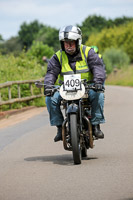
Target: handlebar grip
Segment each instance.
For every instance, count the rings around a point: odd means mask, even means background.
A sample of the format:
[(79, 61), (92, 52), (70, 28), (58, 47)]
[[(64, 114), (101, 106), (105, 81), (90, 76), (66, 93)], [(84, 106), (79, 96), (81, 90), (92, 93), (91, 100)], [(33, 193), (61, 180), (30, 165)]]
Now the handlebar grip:
[(93, 89), (95, 91), (100, 92), (104, 92), (105, 90), (104, 85), (103, 88), (101, 90), (97, 90), (94, 85), (88, 85), (87, 84), (86, 89)]

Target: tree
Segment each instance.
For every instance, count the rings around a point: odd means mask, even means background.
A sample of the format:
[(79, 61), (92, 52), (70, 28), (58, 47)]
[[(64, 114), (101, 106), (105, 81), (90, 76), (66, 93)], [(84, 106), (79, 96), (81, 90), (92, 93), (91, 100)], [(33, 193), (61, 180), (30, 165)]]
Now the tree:
[(95, 34), (95, 35), (93, 34), (89, 37), (86, 43), (86, 45), (94, 45), (98, 46), (98, 47), (102, 53), (106, 50), (105, 49), (113, 47), (116, 48), (124, 50), (128, 55), (130, 57), (131, 63), (133, 60), (133, 26), (133, 22), (128, 22), (130, 23), (127, 23), (117, 27), (115, 26), (112, 28), (108, 28), (103, 29), (100, 33)]
[(128, 17), (122, 16), (124, 17), (114, 19), (114, 22), (113, 22), (115, 26), (120, 26), (118, 25), (127, 24), (125, 23), (129, 22), (133, 21), (133, 18), (132, 17)]
[(83, 35), (83, 44), (86, 40), (87, 42), (88, 37), (92, 34), (90, 33), (95, 33), (100, 31), (105, 27), (107, 26), (107, 21), (104, 17), (100, 16), (92, 15), (93, 16), (89, 16), (83, 21), (81, 26), (80, 27), (82, 31)]
[(59, 40), (59, 35), (58, 37), (59, 31), (55, 28), (53, 28), (49, 26), (44, 26), (39, 32), (37, 35), (36, 40), (37, 41), (41, 41), (44, 43), (42, 44), (47, 44), (48, 46), (53, 47), (56, 52), (60, 47)]
[(28, 25), (25, 21), (20, 27), (20, 31), (18, 33), (21, 44), (22, 44), (22, 48), (25, 48), (27, 50), (32, 44), (32, 43), (35, 39), (39, 31), (43, 26), (42, 24), (38, 24), (40, 23), (36, 20), (34, 21), (29, 24)]
[(124, 17), (113, 19), (115, 20), (109, 19), (107, 20), (105, 17), (93, 15), (91, 16), (89, 16), (83, 21), (81, 26), (78, 26), (81, 28), (83, 35), (83, 43), (85, 43), (87, 41), (91, 34), (99, 33), (100, 32), (105, 28), (111, 28), (117, 26), (117, 27), (119, 26), (127, 23), (133, 21), (133, 18), (131, 17), (125, 17), (124, 15)]
[(12, 37), (8, 40), (4, 41), (0, 44), (0, 50), (2, 54), (14, 53), (12, 54), (17, 55), (22, 51), (22, 46), (21, 45), (18, 37)]
[(0, 33), (0, 41), (3, 41), (2, 35)]

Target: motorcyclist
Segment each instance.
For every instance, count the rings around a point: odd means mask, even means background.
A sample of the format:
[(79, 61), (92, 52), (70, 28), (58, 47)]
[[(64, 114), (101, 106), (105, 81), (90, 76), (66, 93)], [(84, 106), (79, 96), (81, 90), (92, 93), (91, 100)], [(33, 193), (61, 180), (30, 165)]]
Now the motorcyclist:
[(62, 124), (64, 119), (62, 113), (60, 109), (61, 96), (60, 96), (59, 92), (51, 93), (49, 89), (50, 85), (54, 85), (56, 81), (60, 79), (63, 80), (63, 74), (72, 74), (81, 73), (81, 78), (84, 77), (88, 80), (92, 80), (94, 85), (96, 89), (89, 91), (89, 99), (91, 103), (92, 107), (92, 112), (91, 121), (93, 133), (97, 138), (104, 138), (104, 134), (100, 129), (100, 124), (105, 122), (103, 111), (104, 103), (104, 94), (100, 92), (103, 86), (105, 79), (105, 72), (102, 61), (92, 48), (84, 45), (82, 45), (82, 34), (81, 29), (75, 26), (70, 25), (64, 27), (60, 29), (59, 34), (59, 40), (61, 45), (61, 49), (54, 54), (48, 63), (47, 72), (44, 81), (45, 86), (44, 87), (44, 93), (46, 96), (46, 102), (47, 108), (49, 113), (51, 126), (57, 126), (57, 134), (54, 139), (55, 142), (62, 140)]
[(107, 77), (106, 71), (106, 67), (104, 62), (103, 59), (102, 55), (99, 53), (99, 50), (97, 46), (91, 46), (91, 48), (93, 48), (96, 54), (97, 52), (98, 55), (101, 59), (103, 63), (103, 65), (105, 72), (105, 73)]

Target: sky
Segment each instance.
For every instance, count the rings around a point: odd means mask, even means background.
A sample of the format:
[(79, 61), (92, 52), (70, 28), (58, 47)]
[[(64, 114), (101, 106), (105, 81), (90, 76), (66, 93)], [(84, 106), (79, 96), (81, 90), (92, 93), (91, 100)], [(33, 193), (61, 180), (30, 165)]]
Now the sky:
[(101, 16), (105, 17), (107, 19), (111, 18), (112, 19), (119, 17), (125, 16), (129, 17), (133, 17), (133, 0), (19, 0), (0, 0), (0, 33), (5, 41), (6, 40), (13, 36), (17, 36), (21, 26), (24, 22), (29, 23), (33, 22), (34, 20), (38, 20), (39, 23), (53, 27), (58, 28), (58, 29), (66, 25), (74, 25), (78, 24), (81, 25), (84, 20), (90, 15), (94, 15)]

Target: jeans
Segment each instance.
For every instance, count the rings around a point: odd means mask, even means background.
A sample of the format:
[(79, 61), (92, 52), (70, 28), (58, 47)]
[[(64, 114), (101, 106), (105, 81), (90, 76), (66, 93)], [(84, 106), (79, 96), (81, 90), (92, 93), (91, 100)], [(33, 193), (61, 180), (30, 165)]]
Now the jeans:
[[(92, 107), (91, 116), (91, 124), (94, 125), (100, 124), (105, 122), (103, 111), (104, 105), (104, 94), (102, 93), (95, 92), (95, 91), (91, 89), (89, 92), (89, 99)], [(52, 126), (58, 126), (63, 124), (64, 118), (60, 108), (61, 98), (59, 92), (55, 92), (53, 96), (51, 97), (46, 97), (46, 103), (49, 114), (51, 127)]]

